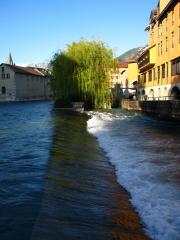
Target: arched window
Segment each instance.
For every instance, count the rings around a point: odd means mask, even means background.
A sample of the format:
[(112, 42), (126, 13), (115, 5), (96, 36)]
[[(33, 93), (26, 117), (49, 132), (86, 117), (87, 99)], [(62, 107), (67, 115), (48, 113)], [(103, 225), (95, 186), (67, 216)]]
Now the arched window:
[(158, 97), (160, 100), (161, 96), (161, 89), (159, 87), (158, 92)]
[(173, 100), (180, 100), (180, 89), (179, 88), (175, 86), (175, 87), (172, 88), (171, 92), (171, 96)]
[(143, 97), (145, 94), (145, 90), (143, 89), (141, 93)]
[(163, 96), (165, 100), (168, 99), (168, 92), (167, 87), (165, 87), (163, 92)]
[(1, 89), (1, 92), (4, 96), (6, 93), (6, 88), (3, 86)]
[(150, 100), (154, 100), (154, 90), (152, 88), (149, 93)]

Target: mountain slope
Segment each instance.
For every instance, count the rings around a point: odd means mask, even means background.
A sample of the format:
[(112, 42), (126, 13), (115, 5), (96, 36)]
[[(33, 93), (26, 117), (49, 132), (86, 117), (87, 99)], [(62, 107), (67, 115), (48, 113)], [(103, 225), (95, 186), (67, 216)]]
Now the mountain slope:
[(136, 59), (140, 54), (141, 53), (143, 48), (141, 47), (136, 47), (138, 48), (134, 48), (129, 50), (123, 54), (118, 57), (117, 59), (120, 61), (128, 61)]

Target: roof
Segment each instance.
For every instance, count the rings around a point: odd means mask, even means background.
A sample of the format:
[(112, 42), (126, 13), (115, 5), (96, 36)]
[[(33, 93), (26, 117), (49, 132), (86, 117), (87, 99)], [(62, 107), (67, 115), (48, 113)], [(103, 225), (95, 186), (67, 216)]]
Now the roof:
[(128, 68), (128, 62), (122, 61), (118, 61), (117, 65), (118, 63), (118, 67), (123, 68)]
[(5, 65), (9, 67), (16, 73), (25, 74), (39, 76), (44, 76), (44, 74), (39, 70), (33, 67), (25, 67), (14, 65), (2, 63), (1, 65)]

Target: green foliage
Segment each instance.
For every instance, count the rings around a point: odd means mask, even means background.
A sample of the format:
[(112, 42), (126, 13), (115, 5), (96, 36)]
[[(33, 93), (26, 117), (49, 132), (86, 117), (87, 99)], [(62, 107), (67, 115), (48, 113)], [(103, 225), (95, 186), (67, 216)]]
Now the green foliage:
[(100, 41), (87, 41), (82, 39), (78, 43), (75, 42), (67, 46), (67, 49), (63, 52), (56, 54), (51, 62), (52, 68), (52, 85), (56, 99), (58, 99), (64, 102), (79, 101), (85, 101), (85, 106), (97, 109), (102, 109), (111, 105), (110, 77), (109, 72), (110, 68), (114, 67), (114, 62), (113, 57), (112, 50), (106, 47), (104, 43)]

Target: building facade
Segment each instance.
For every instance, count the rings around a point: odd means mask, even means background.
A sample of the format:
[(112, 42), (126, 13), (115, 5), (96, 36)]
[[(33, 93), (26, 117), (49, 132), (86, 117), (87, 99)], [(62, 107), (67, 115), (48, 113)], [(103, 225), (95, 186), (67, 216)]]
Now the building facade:
[(138, 80), (138, 66), (136, 60), (131, 60), (128, 64), (128, 81), (129, 91), (129, 95), (132, 99), (132, 97), (136, 99), (137, 94)]
[(22, 101), (29, 100), (46, 99), (51, 97), (52, 93), (51, 94), (50, 81), (50, 76), (48, 72), (44, 69), (40, 68), (28, 67), (17, 66), (13, 64), (12, 58), (11, 57), (9, 64), (3, 62), (0, 66), (0, 101)]
[(126, 88), (127, 84), (128, 67), (128, 62), (118, 61), (114, 69), (111, 69), (110, 73), (111, 83), (111, 88), (114, 88), (115, 86), (115, 85), (119, 84), (122, 88)]
[(139, 98), (143, 100), (163, 100), (180, 99), (180, 0), (160, 0), (156, 9), (151, 11), (149, 26), (145, 29), (148, 31), (148, 46), (140, 56), (137, 61), (138, 65), (138, 72)]

